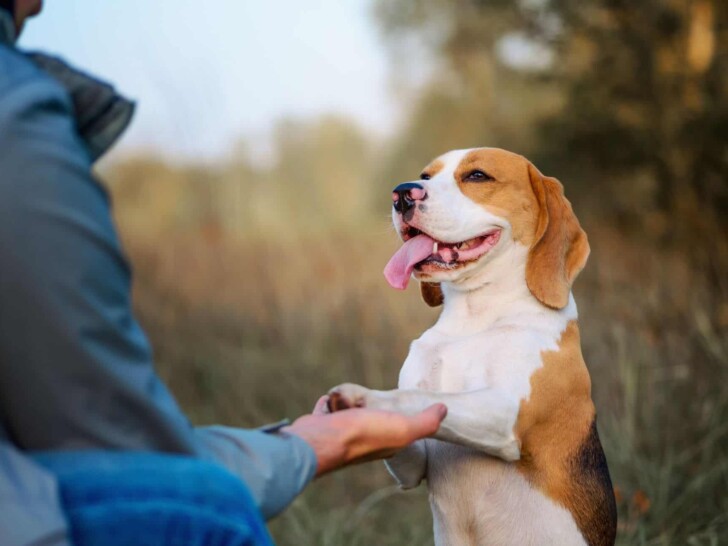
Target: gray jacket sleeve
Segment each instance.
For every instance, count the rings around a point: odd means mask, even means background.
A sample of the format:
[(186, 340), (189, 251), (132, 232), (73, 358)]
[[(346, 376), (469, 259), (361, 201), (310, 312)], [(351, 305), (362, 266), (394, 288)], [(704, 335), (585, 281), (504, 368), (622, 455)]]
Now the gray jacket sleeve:
[(131, 274), (113, 226), (107, 195), (92, 177), (89, 156), (75, 131), (70, 102), (64, 91), (50, 79), (37, 75), (9, 89), (0, 89), (0, 417), (11, 440), (23, 450), (106, 448), (154, 450), (181, 453), (216, 460), (246, 481), (265, 516), (270, 517), (287, 505), (314, 476), (317, 461), (311, 447), (298, 437), (220, 427), (193, 429), (153, 369), (149, 345), (132, 313), (130, 298)]

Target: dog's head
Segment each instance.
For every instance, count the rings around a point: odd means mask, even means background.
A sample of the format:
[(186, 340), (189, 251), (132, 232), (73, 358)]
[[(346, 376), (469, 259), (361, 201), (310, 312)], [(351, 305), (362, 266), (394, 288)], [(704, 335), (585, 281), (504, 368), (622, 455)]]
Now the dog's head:
[(485, 270), (495, 257), (516, 245), (526, 250), (525, 281), (531, 293), (544, 305), (558, 309), (566, 306), (573, 281), (585, 264), (589, 253), (588, 241), (558, 180), (542, 175), (532, 163), (520, 155), (494, 148), (451, 151), (437, 158), (424, 169), (418, 181), (401, 184), (394, 189), (393, 221), (404, 243), (385, 268), (385, 275), (392, 286), (404, 289), (412, 273), (421, 282), (422, 294), (427, 303), (434, 306), (442, 303), (443, 299), (440, 282), (457, 283), (477, 277), (478, 272)]

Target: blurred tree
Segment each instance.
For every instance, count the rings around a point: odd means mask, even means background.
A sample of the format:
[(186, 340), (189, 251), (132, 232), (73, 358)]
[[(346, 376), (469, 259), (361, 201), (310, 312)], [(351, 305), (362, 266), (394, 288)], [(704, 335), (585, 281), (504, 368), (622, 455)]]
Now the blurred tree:
[[(408, 138), (430, 121), (438, 126), (439, 151), (465, 144), (502, 145), (529, 154), (558, 174), (575, 173), (602, 206), (610, 204), (654, 237), (673, 241), (682, 237), (691, 243), (721, 231), (721, 245), (728, 227), (728, 4), (725, 0), (647, 0), (634, 3), (626, 0), (377, 0), (375, 12), (396, 53), (406, 36), (415, 36), (419, 45), (433, 50), (449, 72), (438, 68), (431, 84), (458, 104), (433, 116), (430, 93), (418, 102)], [(470, 126), (467, 139), (454, 138), (447, 124)], [(512, 101), (512, 109), (498, 103)], [(512, 88), (525, 90), (514, 95)]]
[(216, 197), (214, 189), (220, 177), (215, 170), (202, 167), (169, 164), (157, 156), (143, 156), (128, 159), (112, 166), (103, 178), (108, 179), (114, 198), (114, 213), (118, 216), (123, 216), (126, 229), (138, 233), (157, 233), (161, 231), (175, 231), (198, 230), (202, 225), (216, 222)]
[[(504, 147), (528, 154), (536, 151), (536, 134), (531, 128), (540, 120), (544, 120), (558, 110), (560, 94), (552, 82), (538, 71), (539, 65), (528, 65), (517, 68), (503, 61), (499, 53), (500, 44), (518, 28), (523, 19), (516, 5), (509, 1), (484, 2), (435, 0), (381, 0), (375, 4), (375, 12), (392, 51), (392, 57), (400, 77), (398, 87), (407, 87), (407, 79), (412, 79), (411, 59), (434, 66), (428, 82), (422, 87), (416, 82), (413, 97), (406, 97), (408, 109), (405, 126), (392, 145), (389, 159), (380, 178), (386, 181), (387, 187), (398, 181), (418, 176), (420, 169), (432, 158), (450, 149), (487, 145)], [(423, 58), (423, 49), (434, 53), (434, 58)]]
[(593, 162), (600, 171), (616, 177), (642, 170), (651, 178), (653, 203), (636, 203), (637, 207), (653, 204), (658, 214), (650, 228), (658, 235), (672, 239), (683, 237), (691, 241), (719, 226), (724, 235), (728, 225), (728, 4), (723, 0), (679, 0), (632, 2), (617, 0), (578, 1), (574, 0), (552, 0), (546, 7), (558, 15), (563, 27), (552, 43), (560, 61), (554, 66), (556, 75), (564, 85), (566, 98), (564, 111), (545, 126), (546, 142), (559, 143), (562, 152), (574, 152), (581, 161)]
[(135, 157), (111, 166), (108, 175), (115, 199), (115, 213), (124, 219), (126, 230), (156, 235), (160, 232), (199, 232), (210, 242), (215, 242), (225, 234), (248, 235), (255, 233), (290, 233), (292, 229), (301, 232), (361, 228), (362, 223), (373, 218), (371, 178), (372, 148), (364, 133), (350, 120), (334, 116), (324, 116), (310, 120), (282, 120), (275, 128), (268, 157), (262, 161), (253, 162), (253, 155), (245, 141), (240, 142), (227, 160), (215, 164), (170, 164), (157, 157)]
[(274, 162), (267, 175), (264, 183), (274, 189), (278, 201), (277, 209), (294, 216), (285, 220), (286, 225), (316, 226), (323, 227), (351, 225), (372, 214), (370, 180), (371, 148), (366, 136), (357, 125), (350, 120), (336, 116), (324, 116), (310, 121), (287, 119), (278, 123), (273, 135)]

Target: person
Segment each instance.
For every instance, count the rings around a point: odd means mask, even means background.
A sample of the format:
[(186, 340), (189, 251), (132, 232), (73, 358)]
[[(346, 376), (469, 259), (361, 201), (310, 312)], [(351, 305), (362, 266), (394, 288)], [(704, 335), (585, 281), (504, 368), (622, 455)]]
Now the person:
[(114, 88), (45, 55), (22, 53), (14, 43), (27, 18), (41, 11), (41, 0), (0, 0), (0, 544), (7, 545), (118, 544), (271, 544), (263, 521), (281, 512), (313, 478), (355, 462), (387, 456), (415, 440), (435, 433), (447, 410), (439, 404), (414, 417), (359, 408), (328, 415), (323, 396), (312, 413), (287, 424), (248, 430), (219, 426), (193, 428), (154, 371), (149, 344), (134, 317), (130, 302), (131, 274), (112, 223), (107, 195), (92, 175), (92, 162), (110, 147), (130, 121), (134, 105), (117, 94)]

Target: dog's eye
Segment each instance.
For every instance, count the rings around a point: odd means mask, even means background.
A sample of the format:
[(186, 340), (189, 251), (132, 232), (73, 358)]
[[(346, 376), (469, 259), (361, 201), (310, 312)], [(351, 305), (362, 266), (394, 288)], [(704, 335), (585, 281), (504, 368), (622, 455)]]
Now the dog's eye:
[(473, 182), (480, 182), (491, 181), (495, 179), (486, 173), (480, 170), (473, 170), (464, 177), (464, 181)]
[(426, 173), (422, 173), (420, 176), (420, 179), (425, 180), (430, 180), (431, 178), (431, 176), (430, 175)]

